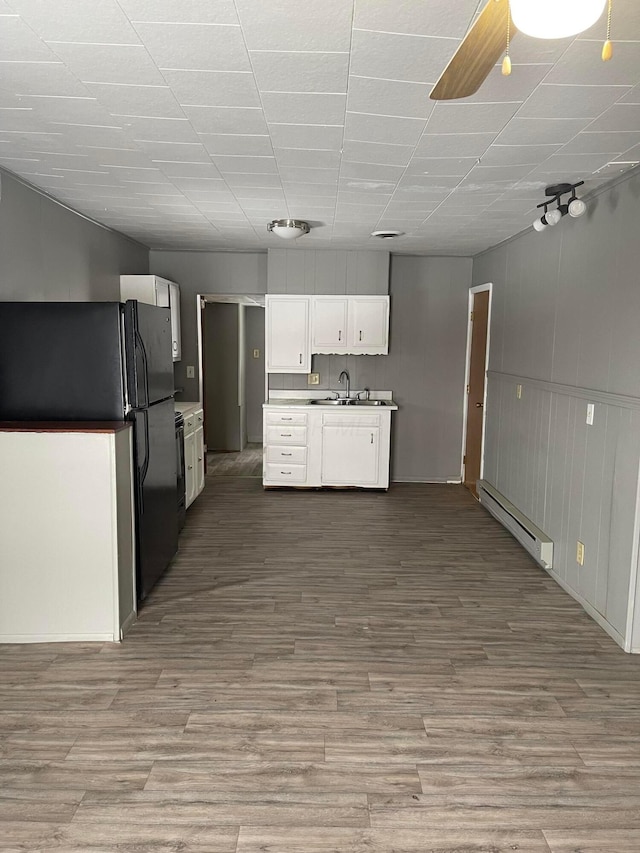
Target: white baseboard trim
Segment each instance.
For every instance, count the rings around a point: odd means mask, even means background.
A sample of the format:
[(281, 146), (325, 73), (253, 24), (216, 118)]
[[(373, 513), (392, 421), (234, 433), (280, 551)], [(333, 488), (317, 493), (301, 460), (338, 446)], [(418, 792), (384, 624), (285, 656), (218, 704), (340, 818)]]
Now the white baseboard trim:
[(461, 484), (461, 479), (435, 478), (430, 478), (405, 477), (401, 478), (394, 478), (390, 481), (393, 483), (412, 483), (435, 484)]
[(37, 643), (74, 642), (117, 642), (120, 640), (111, 633), (81, 633), (77, 634), (14, 634), (0, 635), (0, 643), (32, 644)]
[(252, 443), (262, 444), (263, 440), (263, 436), (262, 433), (259, 435), (254, 436), (248, 435), (247, 438), (247, 442), (250, 443), (254, 444)]

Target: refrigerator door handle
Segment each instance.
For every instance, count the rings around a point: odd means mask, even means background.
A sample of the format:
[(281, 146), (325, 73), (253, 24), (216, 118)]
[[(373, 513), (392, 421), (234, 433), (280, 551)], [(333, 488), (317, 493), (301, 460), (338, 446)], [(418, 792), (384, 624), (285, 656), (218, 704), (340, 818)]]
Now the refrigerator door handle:
[(139, 483), (142, 485), (146, 477), (149, 466), (149, 419), (147, 410), (141, 410), (140, 413), (144, 419), (144, 439), (145, 443), (144, 454), (144, 458), (142, 463), (139, 467)]
[[(149, 406), (149, 389), (148, 366), (148, 361), (143, 339), (136, 328), (135, 335), (135, 345), (141, 356), (143, 368), (143, 373), (144, 393), (145, 397), (143, 406)], [(138, 402), (138, 406), (141, 406), (140, 402)]]

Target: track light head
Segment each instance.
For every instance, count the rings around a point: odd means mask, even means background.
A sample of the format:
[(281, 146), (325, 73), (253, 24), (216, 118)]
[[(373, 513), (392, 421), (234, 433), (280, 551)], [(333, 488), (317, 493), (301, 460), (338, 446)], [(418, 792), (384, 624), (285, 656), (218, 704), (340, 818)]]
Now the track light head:
[(549, 226), (554, 226), (559, 223), (562, 217), (562, 212), (557, 208), (545, 214), (545, 218), (546, 222)]
[(586, 204), (583, 200), (579, 199), (574, 196), (568, 205), (568, 212), (571, 217), (576, 218), (580, 217), (585, 213), (587, 208)]
[(542, 217), (535, 220), (533, 224), (533, 228), (538, 232), (541, 232), (547, 228), (547, 223), (543, 220), (546, 218)]

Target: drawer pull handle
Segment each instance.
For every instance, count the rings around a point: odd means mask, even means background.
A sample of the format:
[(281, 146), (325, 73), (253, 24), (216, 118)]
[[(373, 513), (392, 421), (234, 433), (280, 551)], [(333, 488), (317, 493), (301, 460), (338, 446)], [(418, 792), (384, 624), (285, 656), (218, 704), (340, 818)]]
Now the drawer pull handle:
[(362, 332), (360, 329), (359, 334), (359, 340), (362, 341)]
[(281, 433), (281, 437), (292, 437), (292, 435), (291, 434), (287, 434)]
[(281, 455), (284, 457), (291, 457), (292, 455), (292, 453), (286, 453), (282, 452)]
[(341, 341), (342, 337), (342, 333), (340, 329), (338, 332), (338, 341)]
[(281, 420), (284, 421), (291, 421), (294, 420), (290, 417), (282, 417)]
[(193, 470), (193, 466), (191, 465), (189, 465), (188, 468), (188, 470)]
[(373, 446), (374, 442), (374, 435), (375, 434), (371, 433), (371, 442), (370, 442)]
[(300, 353), (299, 358), (299, 363), (302, 364), (303, 360), (302, 353)]
[(292, 472), (290, 471), (281, 471), (280, 473), (283, 475), (291, 475)]

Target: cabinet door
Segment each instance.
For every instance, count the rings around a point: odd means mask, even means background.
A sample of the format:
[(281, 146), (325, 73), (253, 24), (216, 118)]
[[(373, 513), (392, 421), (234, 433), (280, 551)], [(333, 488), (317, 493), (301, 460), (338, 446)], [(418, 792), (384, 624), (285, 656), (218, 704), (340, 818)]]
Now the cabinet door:
[(185, 486), (186, 508), (192, 503), (196, 495), (196, 445), (195, 432), (185, 436)]
[(173, 362), (180, 361), (181, 357), (181, 336), (180, 313), (180, 290), (177, 284), (171, 282), (168, 284), (169, 290), (169, 298), (171, 314), (172, 348)]
[(197, 497), (202, 491), (204, 487), (205, 471), (204, 433), (204, 429), (201, 427), (196, 430), (195, 435), (195, 493), (194, 497)]
[(310, 298), (302, 296), (273, 296), (266, 298), (266, 371), (273, 373), (309, 373), (311, 366), (310, 341)]
[(327, 425), (322, 426), (322, 485), (358, 485), (373, 486), (379, 482), (379, 427)]
[(155, 278), (155, 296), (156, 294), (155, 302), (156, 306), (170, 308), (170, 283), (166, 280), (156, 277)]
[(355, 353), (388, 354), (388, 346), (389, 299), (385, 296), (379, 297), (353, 298), (349, 300), (349, 351)]
[(347, 324), (348, 302), (347, 298), (340, 298), (330, 299), (322, 297), (313, 298), (312, 337), (312, 353), (347, 353)]

